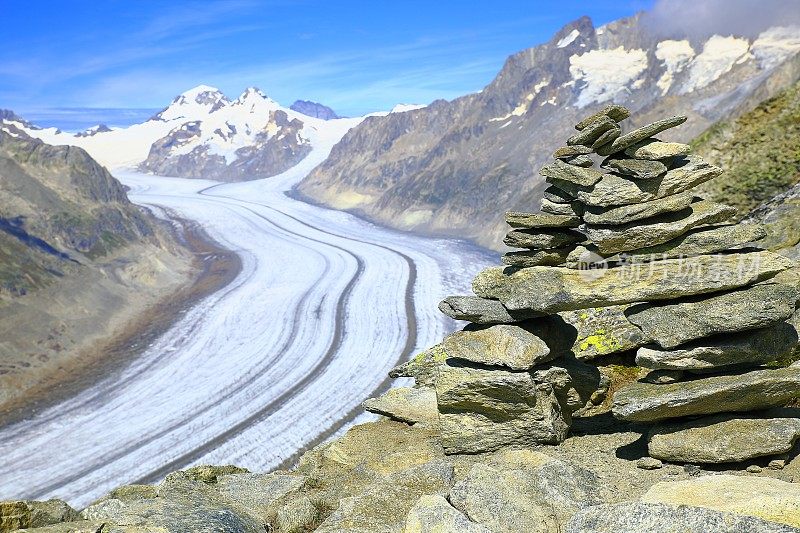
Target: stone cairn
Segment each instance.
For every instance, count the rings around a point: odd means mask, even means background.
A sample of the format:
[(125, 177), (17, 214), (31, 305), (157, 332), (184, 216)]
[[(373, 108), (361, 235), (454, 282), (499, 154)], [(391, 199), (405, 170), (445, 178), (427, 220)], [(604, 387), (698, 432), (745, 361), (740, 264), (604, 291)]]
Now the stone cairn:
[(539, 213), (508, 212), (505, 219), (512, 229), (503, 242), (519, 250), (503, 255), (504, 266), (487, 268), (474, 278), (472, 296), (450, 296), (439, 304), (443, 313), (471, 324), (389, 373), (393, 377), (414, 377), (415, 387), (395, 389), (364, 404), (367, 410), (411, 423), (438, 424), (446, 453), (480, 453), (511, 445), (557, 444), (566, 438), (574, 413), (599, 408), (608, 392), (609, 379), (587, 361), (611, 354), (635, 354), (636, 366), (650, 371), (639, 380), (631, 379), (614, 393), (612, 411), (616, 419), (647, 424), (649, 455), (660, 460), (694, 463), (728, 463), (788, 453), (800, 434), (800, 420), (794, 410), (782, 408), (800, 396), (800, 365), (787, 365), (798, 353), (798, 286), (790, 260), (754, 245), (766, 235), (760, 224), (733, 223), (734, 208), (702, 199), (693, 189), (723, 172), (690, 152), (689, 145), (657, 140), (654, 136), (687, 120), (683, 115), (664, 119), (623, 134), (619, 123), (630, 115), (628, 109), (612, 104), (577, 124), (576, 132), (541, 171), (548, 184)]

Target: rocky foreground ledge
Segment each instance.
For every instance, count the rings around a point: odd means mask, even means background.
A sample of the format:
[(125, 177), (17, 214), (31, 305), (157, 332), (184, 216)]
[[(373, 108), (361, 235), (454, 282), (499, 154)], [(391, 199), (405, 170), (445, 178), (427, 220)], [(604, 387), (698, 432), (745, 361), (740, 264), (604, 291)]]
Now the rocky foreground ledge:
[(800, 434), (800, 327), (798, 266), (792, 259), (758, 245), (767, 233), (758, 223), (736, 223), (735, 209), (703, 199), (694, 188), (723, 172), (689, 153), (689, 146), (652, 137), (684, 122), (686, 117), (671, 117), (623, 134), (620, 124), (630, 112), (613, 104), (576, 125), (577, 132), (541, 172), (551, 184), (538, 213), (509, 212), (506, 245), (521, 249), (503, 256), (504, 266), (486, 269), (473, 280), (473, 295), (451, 296), (439, 305), (444, 314), (471, 323), (390, 373), (415, 382), (364, 402), (364, 408), (385, 418), (352, 428), (344, 436), (305, 453), (294, 470), (259, 474), (231, 466), (202, 466), (170, 474), (160, 485), (122, 486), (78, 513), (60, 500), (0, 502), (0, 532), (22, 528), (43, 533), (90, 532), (335, 532), (732, 533), (800, 531), (800, 460), (796, 459)]
[(759, 473), (724, 470), (709, 472), (690, 466), (643, 464), (649, 469), (637, 468), (635, 459), (647, 453), (640, 439), (640, 428), (606, 419), (574, 424), (572, 437), (560, 445), (534, 449), (513, 447), (479, 455), (446, 455), (436, 425), (422, 422), (412, 425), (386, 419), (357, 426), (340, 438), (306, 453), (295, 470), (260, 474), (229, 466), (205, 466), (172, 473), (161, 484), (122, 486), (78, 513), (61, 501), (0, 503), (0, 531), (15, 531), (19, 526), (38, 533), (293, 532), (530, 532), (534, 533), (751, 532), (786, 533), (800, 529), (800, 485), (790, 481), (800, 478), (800, 461), (792, 461), (780, 470), (763, 464)]

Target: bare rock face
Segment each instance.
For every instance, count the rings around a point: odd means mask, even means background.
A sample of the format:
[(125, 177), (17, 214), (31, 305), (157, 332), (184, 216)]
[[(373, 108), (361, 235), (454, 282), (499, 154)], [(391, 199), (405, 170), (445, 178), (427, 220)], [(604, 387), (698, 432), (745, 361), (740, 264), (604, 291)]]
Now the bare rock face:
[(148, 157), (141, 165), (141, 169), (160, 175), (186, 177), (198, 177), (228, 181), (237, 181), (262, 178), (276, 175), (294, 166), (309, 154), (312, 146), (300, 135), (304, 125), (300, 119), (290, 119), (284, 110), (271, 110), (267, 124), (263, 131), (255, 135), (253, 143), (235, 150), (234, 159), (230, 164), (225, 156), (210, 152), (209, 147), (203, 144), (199, 144), (186, 153), (176, 149), (189, 143), (200, 136), (200, 122), (190, 122), (180, 126), (152, 145)]

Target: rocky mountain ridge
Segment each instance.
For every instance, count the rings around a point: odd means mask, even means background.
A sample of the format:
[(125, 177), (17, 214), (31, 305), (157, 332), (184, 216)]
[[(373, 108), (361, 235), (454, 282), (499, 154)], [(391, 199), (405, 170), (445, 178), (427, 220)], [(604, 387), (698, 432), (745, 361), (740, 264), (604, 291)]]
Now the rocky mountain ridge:
[(510, 56), (496, 78), (483, 91), (449, 101), (436, 101), (425, 108), (404, 113), (368, 119), (345, 135), (326, 160), (299, 185), (300, 193), (332, 207), (352, 210), (391, 226), (430, 233), (463, 236), (496, 248), (504, 223), (497, 214), (496, 205), (525, 210), (539, 200), (545, 185), (535, 174), (554, 148), (546, 143), (546, 135), (566, 136), (587, 106), (610, 102), (623, 102), (635, 113), (634, 128), (674, 107), (687, 110), (691, 125), (675, 135), (675, 140), (686, 142), (718, 121), (749, 109), (800, 78), (800, 45), (795, 28), (771, 28), (754, 39), (716, 35), (703, 39), (660, 38), (642, 23), (642, 14), (597, 27), (586, 17), (566, 25), (549, 42)]

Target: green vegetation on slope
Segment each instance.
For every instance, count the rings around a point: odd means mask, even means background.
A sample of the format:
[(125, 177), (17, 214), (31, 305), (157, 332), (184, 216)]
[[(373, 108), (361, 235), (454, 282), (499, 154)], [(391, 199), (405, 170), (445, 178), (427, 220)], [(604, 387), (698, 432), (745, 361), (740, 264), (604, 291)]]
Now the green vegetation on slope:
[(760, 204), (785, 191), (800, 181), (800, 81), (786, 89), (776, 96), (761, 103), (753, 110), (734, 120), (717, 123), (695, 139), (692, 143), (693, 151), (712, 163), (726, 169), (724, 175), (707, 183), (701, 190), (711, 199), (733, 205), (739, 209), (740, 216), (745, 216)]

